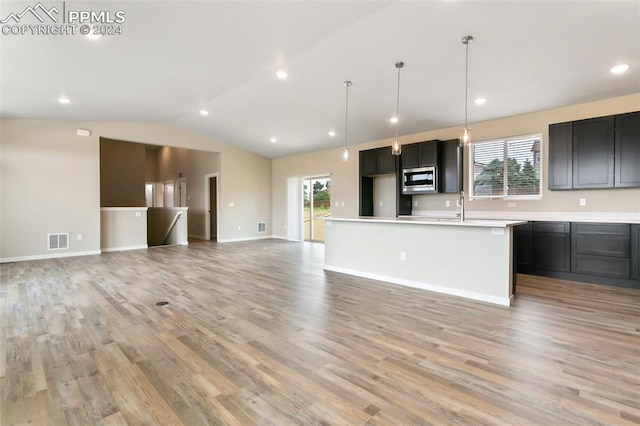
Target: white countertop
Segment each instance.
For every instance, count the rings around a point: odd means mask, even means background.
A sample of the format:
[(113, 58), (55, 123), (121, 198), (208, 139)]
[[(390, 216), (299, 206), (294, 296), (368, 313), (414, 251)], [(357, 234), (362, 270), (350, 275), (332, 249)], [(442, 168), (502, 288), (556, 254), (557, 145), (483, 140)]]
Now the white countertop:
[[(623, 223), (640, 224), (640, 202), (638, 212), (593, 212), (575, 211), (557, 212), (535, 211), (485, 211), (469, 210), (465, 211), (466, 218), (473, 219), (487, 219), (541, 221), (580, 222), (607, 223)], [(413, 217), (444, 217), (452, 215), (452, 211), (414, 210)]]
[(510, 227), (527, 223), (527, 221), (515, 220), (470, 219), (461, 222), (458, 218), (447, 217), (443, 218), (409, 216), (393, 217), (374, 217), (368, 216), (366, 217), (344, 218), (328, 217), (324, 220), (329, 221), (356, 222), (381, 223), (403, 224), (422, 225), (462, 226), (471, 227), (484, 227), (499, 228)]

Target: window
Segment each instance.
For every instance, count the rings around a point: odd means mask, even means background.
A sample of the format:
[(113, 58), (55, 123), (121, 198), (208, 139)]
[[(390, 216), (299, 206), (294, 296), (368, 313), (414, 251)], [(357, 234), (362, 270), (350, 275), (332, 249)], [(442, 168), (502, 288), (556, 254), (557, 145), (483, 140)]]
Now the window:
[(472, 190), (470, 196), (477, 199), (488, 198), (541, 198), (541, 135), (537, 134), (473, 143), (471, 147), (472, 169), (469, 175), (473, 177), (470, 186)]

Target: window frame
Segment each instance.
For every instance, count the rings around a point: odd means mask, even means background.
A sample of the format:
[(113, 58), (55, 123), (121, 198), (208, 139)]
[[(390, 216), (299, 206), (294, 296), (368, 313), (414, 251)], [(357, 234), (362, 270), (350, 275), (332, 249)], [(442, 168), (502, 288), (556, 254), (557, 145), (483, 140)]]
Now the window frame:
[[(543, 179), (544, 175), (543, 170), (543, 156), (544, 146), (542, 133), (527, 134), (500, 138), (488, 139), (471, 143), (469, 151), (468, 179), (469, 187), (469, 200), (507, 200), (511, 201), (516, 200), (539, 200), (543, 198), (543, 192), (544, 184)], [(539, 140), (540, 150), (539, 154), (540, 158), (539, 163), (539, 194), (529, 195), (508, 195), (508, 163), (504, 160), (508, 158), (508, 143), (513, 142), (527, 140), (535, 140)], [(475, 146), (490, 143), (499, 143), (501, 142), (503, 146), (503, 163), (504, 167), (503, 190), (503, 195), (475, 195), (474, 184), (475, 180), (474, 171)]]

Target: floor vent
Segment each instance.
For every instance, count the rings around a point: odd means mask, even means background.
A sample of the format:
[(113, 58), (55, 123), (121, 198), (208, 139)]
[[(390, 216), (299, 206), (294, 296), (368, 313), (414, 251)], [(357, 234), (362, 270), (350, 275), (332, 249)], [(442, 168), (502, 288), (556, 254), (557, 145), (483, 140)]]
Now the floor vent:
[(258, 222), (257, 225), (257, 233), (266, 233), (266, 222)]
[(48, 234), (48, 250), (52, 250), (69, 249), (69, 233), (56, 233), (54, 234)]

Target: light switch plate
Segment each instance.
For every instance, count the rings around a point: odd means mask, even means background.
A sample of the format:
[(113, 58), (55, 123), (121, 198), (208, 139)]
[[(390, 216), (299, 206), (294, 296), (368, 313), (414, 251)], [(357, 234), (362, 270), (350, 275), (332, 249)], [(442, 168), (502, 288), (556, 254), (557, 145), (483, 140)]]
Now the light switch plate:
[(587, 199), (585, 198), (580, 198), (579, 203), (580, 206), (586, 206), (587, 204)]
[(446, 200), (445, 203), (445, 207), (450, 207), (451, 205), (451, 204), (450, 200)]

